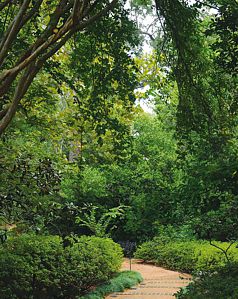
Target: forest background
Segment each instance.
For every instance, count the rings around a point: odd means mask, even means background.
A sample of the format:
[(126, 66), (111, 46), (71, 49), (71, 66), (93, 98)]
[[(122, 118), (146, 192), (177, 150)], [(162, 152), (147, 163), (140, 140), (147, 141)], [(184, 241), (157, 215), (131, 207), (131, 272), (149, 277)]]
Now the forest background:
[[(87, 235), (110, 236), (116, 241), (131, 240), (141, 243), (161, 234), (165, 231), (200, 239), (236, 242), (238, 230), (238, 140), (237, 108), (238, 5), (236, 0), (206, 0), (196, 1), (168, 0), (137, 0), (125, 5), (125, 1), (74, 1), (56, 1), (2, 1), (0, 5), (0, 63), (1, 69), (0, 97), (0, 148), (0, 214), (2, 226), (2, 239), (7, 237), (9, 227), (13, 225), (21, 232), (58, 235), (62, 237)], [(153, 103), (154, 113), (144, 112), (138, 103), (147, 100)], [(143, 53), (144, 42), (150, 43), (151, 51)], [(139, 21), (149, 15), (152, 23), (144, 24)]]

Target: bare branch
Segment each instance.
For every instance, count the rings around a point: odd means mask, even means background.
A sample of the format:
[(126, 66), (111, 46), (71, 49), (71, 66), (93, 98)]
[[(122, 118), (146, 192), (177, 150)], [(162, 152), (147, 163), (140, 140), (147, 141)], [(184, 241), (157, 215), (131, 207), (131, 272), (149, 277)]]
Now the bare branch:
[(236, 241), (230, 241), (230, 243), (226, 249), (224, 249), (221, 247), (213, 243), (212, 242), (210, 239), (210, 245), (218, 249), (223, 252), (223, 255), (224, 253), (226, 259), (228, 263), (230, 263), (230, 259), (228, 255), (228, 251), (231, 247)]
[[(0, 94), (2, 94), (2, 90), (4, 89), (5, 81), (8, 77), (14, 78), (17, 74), (30, 64), (33, 61), (41, 54), (53, 44), (62, 38), (65, 34), (71, 30), (74, 32), (84, 29), (86, 27), (103, 16), (114, 7), (118, 0), (113, 0), (111, 3), (98, 13), (94, 15), (90, 18), (85, 21), (81, 22), (76, 26), (74, 26), (71, 16), (56, 34), (51, 35), (51, 37), (49, 38), (41, 45), (29, 56), (23, 61), (17, 65), (14, 68), (7, 70), (1, 73), (0, 80), (2, 83), (0, 86)], [(65, 43), (68, 40), (66, 39)], [(72, 34), (69, 35), (72, 36)]]
[(43, 55), (41, 57), (39, 60), (39, 64), (42, 65), (43, 65), (44, 62), (55, 54), (69, 39), (74, 33), (74, 31), (71, 31), (67, 33), (68, 34), (64, 36), (58, 43), (54, 44), (52, 48), (47, 52)]
[(150, 32), (140, 31), (140, 33), (148, 36), (151, 40), (151, 41), (155, 41), (155, 39), (152, 34), (148, 33)]
[(68, 0), (61, 0), (59, 4), (57, 6), (54, 12), (50, 17), (50, 20), (47, 26), (47, 27), (42, 34), (36, 41), (35, 43), (31, 45), (28, 49), (20, 58), (17, 62), (17, 65), (22, 62), (30, 56), (35, 49), (36, 49), (46, 41), (52, 35), (53, 31), (57, 26), (59, 20), (62, 14), (63, 14), (67, 11), (72, 7), (72, 1), (70, 1), (67, 5)]
[(114, 7), (117, 2), (117, 0), (115, 0), (111, 2), (110, 7), (108, 6), (105, 8), (99, 13), (95, 15), (86, 21), (78, 24), (78, 26), (71, 28), (73, 29), (66, 34), (60, 41), (51, 48), (49, 52), (45, 53), (40, 59), (39, 62), (42, 66), (47, 59), (51, 57), (65, 44), (67, 40), (69, 40), (72, 35), (77, 31), (83, 30), (86, 27), (94, 21), (98, 19), (104, 15)]
[(9, 28), (5, 34), (0, 44), (0, 66), (2, 65), (6, 56), (10, 46), (21, 28), (20, 24), (21, 24), (23, 16), (26, 11), (27, 10), (30, 3), (30, 0), (24, 0), (24, 1), (18, 13), (11, 24), (10, 24)]
[(96, 21), (105, 15), (115, 7), (118, 1), (119, 0), (114, 0), (103, 9), (99, 12), (94, 15), (90, 18), (83, 22), (78, 24), (78, 26), (76, 26), (75, 31), (81, 30), (90, 25), (94, 22)]
[(14, 116), (17, 110), (18, 105), (24, 96), (33, 80), (39, 69), (34, 66), (35, 65), (30, 65), (25, 71), (18, 83), (11, 105), (9, 107), (7, 112), (0, 122), (0, 135), (2, 134), (9, 124)]
[(51, 37), (41, 45), (29, 56), (23, 61), (14, 67), (10, 69), (3, 71), (0, 77), (0, 81), (2, 81), (3, 82), (0, 88), (0, 94), (1, 92), (1, 87), (5, 84), (4, 80), (8, 78), (7, 77), (16, 75), (25, 68), (31, 63), (51, 45), (59, 40), (65, 33), (71, 29), (72, 25), (72, 19), (71, 19), (55, 34), (51, 35)]

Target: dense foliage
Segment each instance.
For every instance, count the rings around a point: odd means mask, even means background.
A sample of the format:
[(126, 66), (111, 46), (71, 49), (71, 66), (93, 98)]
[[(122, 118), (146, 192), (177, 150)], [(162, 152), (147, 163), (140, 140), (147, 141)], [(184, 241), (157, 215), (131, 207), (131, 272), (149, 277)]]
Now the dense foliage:
[[(154, 11), (163, 25), (164, 33), (157, 32), (154, 42), (155, 50), (151, 54), (141, 55), (138, 50), (140, 36), (135, 23), (130, 20), (130, 11), (126, 10), (121, 1), (113, 9), (113, 13), (104, 15), (84, 31), (78, 33), (47, 61), (30, 86), (19, 107), (11, 126), (1, 140), (1, 207), (2, 221), (8, 223), (25, 223), (26, 228), (64, 235), (72, 233), (91, 233), (88, 229), (75, 223), (76, 218), (81, 216), (92, 207), (96, 207), (95, 221), (110, 209), (124, 205), (124, 215), (111, 222), (116, 239), (145, 239), (155, 235), (160, 225), (189, 224), (200, 238), (214, 238), (224, 241), (236, 238), (237, 224), (237, 148), (236, 61), (233, 54), (236, 50), (235, 35), (237, 31), (236, 5), (225, 1), (200, 2), (193, 5), (178, 1), (155, 1)], [(155, 115), (147, 115), (134, 105), (136, 98), (139, 102), (149, 98), (155, 105)], [(6, 2), (1, 8), (3, 12), (0, 26), (10, 25), (7, 13), (14, 17), (13, 5)], [(151, 12), (150, 1), (134, 2), (135, 13)], [(9, 51), (25, 51), (31, 42), (30, 36), (25, 44), (12, 42)], [(44, 19), (35, 16), (40, 31), (44, 30)], [(2, 104), (2, 108), (7, 107), (12, 92), (10, 89)], [(33, 30), (32, 24), (26, 23), (36, 39), (40, 33)], [(211, 5), (213, 12), (204, 10)], [(26, 34), (23, 29), (21, 37)]]
[(196, 282), (191, 283), (188, 287), (183, 289), (178, 293), (176, 298), (183, 299), (191, 299), (189, 298), (197, 299), (201, 299), (206, 298), (211, 299), (215, 298), (228, 299), (233, 299), (237, 298), (238, 287), (237, 283), (238, 275), (237, 268), (237, 264), (234, 264), (233, 267), (227, 267), (215, 273), (202, 275)]
[(94, 237), (82, 237), (76, 240), (71, 240), (70, 246), (65, 247), (61, 238), (57, 236), (48, 236), (24, 235), (13, 238), (7, 241), (0, 250), (0, 294), (2, 299), (17, 298), (74, 298), (82, 294), (96, 284), (104, 282), (111, 278), (114, 273), (119, 270), (122, 260), (122, 252), (120, 246), (114, 243), (109, 239), (102, 239)]
[[(39, 248), (46, 260), (53, 263), (57, 258), (57, 252), (68, 252), (77, 258), (79, 244), (87, 247), (86, 240), (63, 249), (60, 242), (86, 235), (93, 235), (112, 238), (116, 241), (141, 243), (155, 238), (163, 250), (152, 253), (149, 247), (153, 245), (157, 248), (157, 242), (145, 243), (138, 251), (166, 266), (188, 271), (216, 269), (216, 265), (224, 265), (226, 259), (230, 264), (229, 251), (237, 257), (237, 249), (234, 245), (238, 237), (238, 119), (237, 77), (238, 31), (238, 5), (236, 0), (132, 0), (91, 1), (69, 0), (52, 1), (32, 0), (15, 1), (3, 0), (0, 5), (0, 235), (0, 251), (9, 256), (9, 263), (0, 260), (23, 281), (22, 286), (26, 292), (33, 292), (28, 279), (32, 278), (33, 261), (29, 264), (27, 258), (32, 259), (34, 250), (24, 258), (14, 254), (8, 244), (18, 244), (16, 248), (27, 250), (26, 240), (39, 238)], [(12, 285), (6, 292), (17, 292), (19, 285)], [(12, 229), (20, 236), (9, 241)], [(50, 287), (49, 279), (46, 293), (54, 292), (55, 287)], [(153, 106), (148, 114), (140, 107)], [(207, 256), (200, 254), (199, 246), (207, 251)], [(111, 255), (107, 263), (115, 264)], [(51, 283), (65, 285), (57, 279)], [(94, 250), (90, 251), (89, 255), (93, 260)], [(210, 242), (217, 245), (221, 250), (211, 246)], [(40, 269), (48, 273), (46, 265)], [(89, 287), (85, 281), (81, 289)], [(116, 261), (113, 272), (119, 267)], [(227, 252), (228, 244), (233, 245)], [(38, 237), (32, 237), (32, 233), (36, 233)]]
[[(213, 242), (212, 244), (217, 247), (211, 246), (210, 242), (202, 241), (179, 241), (161, 242), (161, 239), (157, 237), (152, 241), (146, 242), (141, 245), (137, 250), (134, 257), (142, 259), (146, 261), (151, 261), (159, 265), (170, 269), (177, 270), (184, 272), (192, 273), (215, 271), (225, 266), (227, 262), (226, 256), (222, 250), (226, 250), (229, 246), (229, 243), (223, 242)], [(234, 244), (233, 247), (229, 248), (227, 255), (230, 262), (238, 262), (238, 251)]]

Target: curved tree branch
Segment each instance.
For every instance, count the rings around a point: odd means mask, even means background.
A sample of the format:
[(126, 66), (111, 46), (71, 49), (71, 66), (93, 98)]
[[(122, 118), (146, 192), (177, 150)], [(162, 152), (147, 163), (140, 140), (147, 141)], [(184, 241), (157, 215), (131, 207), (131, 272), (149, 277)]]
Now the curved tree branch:
[(17, 110), (18, 106), (18, 105), (23, 97), (26, 93), (35, 76), (39, 70), (39, 69), (34, 66), (36, 65), (30, 65), (25, 71), (24, 73), (20, 79), (16, 88), (14, 96), (12, 102), (7, 111), (7, 112), (0, 122), (0, 132), (4, 132), (4, 131), (12, 120)]
[[(5, 131), (15, 114), (19, 103), (26, 93), (36, 75), (43, 66), (45, 62), (59, 50), (75, 32), (83, 30), (104, 16), (116, 6), (118, 0), (113, 0), (98, 12), (92, 13), (100, 2), (101, 1), (96, 0), (92, 3), (88, 0), (81, 1), (75, 0), (76, 1), (60, 0), (54, 12), (51, 16), (47, 27), (42, 34), (36, 41), (22, 56), (15, 65), (14, 67), (3, 71), (0, 76), (0, 97), (7, 93), (16, 79), (19, 78), (12, 102), (4, 113), (0, 113), (0, 135)], [(8, 43), (6, 49), (2, 53), (2, 58), (8, 52), (10, 44), (14, 41), (14, 36), (18, 34), (19, 30), (19, 26), (24, 25), (37, 11), (43, 1), (39, 0), (34, 4), (38, 6), (34, 7), (24, 17), (21, 24), (18, 23), (17, 32), (15, 31)], [(70, 15), (61, 27), (57, 28), (59, 20), (72, 8)], [(29, 4), (29, 0), (24, 0), (25, 5)], [(2, 42), (6, 43), (8, 37)], [(20, 75), (22, 71), (24, 75)], [(26, 6), (24, 12), (27, 8)]]
[(3, 38), (0, 44), (0, 66), (3, 64), (4, 60), (5, 59), (10, 46), (16, 37), (21, 28), (22, 19), (24, 14), (27, 10), (29, 6), (31, 0), (24, 0), (23, 4), (22, 4), (18, 13), (11, 24), (10, 25)]

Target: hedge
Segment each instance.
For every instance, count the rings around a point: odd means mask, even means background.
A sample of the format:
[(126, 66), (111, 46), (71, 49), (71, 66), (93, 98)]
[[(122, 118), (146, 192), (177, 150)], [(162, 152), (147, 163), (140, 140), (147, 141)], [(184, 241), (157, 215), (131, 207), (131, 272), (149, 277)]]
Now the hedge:
[(4, 245), (0, 247), (0, 299), (32, 299), (74, 298), (85, 293), (88, 290), (98, 284), (106, 281), (112, 277), (114, 273), (118, 271), (121, 265), (123, 256), (121, 247), (109, 239), (103, 239), (95, 237), (81, 237), (65, 249), (61, 238), (57, 236), (45, 236), (29, 235), (25, 234), (8, 240)]
[[(189, 273), (193, 272), (206, 271), (214, 271), (222, 267), (224, 267), (227, 261), (224, 253), (220, 250), (210, 245), (209, 241), (193, 241), (177, 242), (161, 243), (158, 238), (157, 238), (152, 241), (146, 242), (141, 245), (137, 250), (134, 257), (142, 259), (146, 261), (151, 261), (159, 265), (170, 269), (187, 272)], [(232, 262), (238, 261), (238, 250), (234, 244), (228, 251), (228, 256)], [(212, 242), (216, 245), (225, 249), (229, 246), (229, 243), (223, 242)]]

